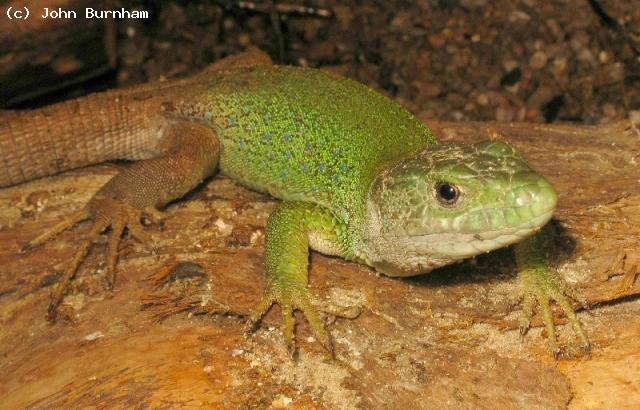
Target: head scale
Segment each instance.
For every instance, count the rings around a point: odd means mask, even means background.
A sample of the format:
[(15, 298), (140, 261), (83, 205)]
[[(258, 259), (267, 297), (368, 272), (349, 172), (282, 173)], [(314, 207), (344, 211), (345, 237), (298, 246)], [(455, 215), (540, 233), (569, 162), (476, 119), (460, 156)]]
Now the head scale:
[(533, 170), (516, 150), (506, 143), (488, 141), (471, 145), (455, 143), (429, 146), (378, 174), (371, 187), (368, 200), (368, 262), (382, 272), (394, 276), (408, 276), (427, 272), (435, 268), (515, 243), (538, 230), (551, 218), (557, 199), (555, 190), (547, 180)]

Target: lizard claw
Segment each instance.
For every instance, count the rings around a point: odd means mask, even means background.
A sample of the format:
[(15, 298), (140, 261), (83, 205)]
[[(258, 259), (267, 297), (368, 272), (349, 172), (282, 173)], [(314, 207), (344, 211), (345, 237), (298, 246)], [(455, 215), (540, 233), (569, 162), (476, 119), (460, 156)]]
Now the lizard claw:
[(108, 289), (112, 289), (115, 283), (115, 269), (118, 258), (118, 250), (125, 228), (129, 230), (132, 236), (146, 244), (150, 241), (149, 235), (145, 232), (140, 220), (144, 211), (137, 209), (130, 205), (110, 198), (95, 196), (86, 206), (23, 246), (24, 251), (32, 249), (57, 236), (64, 231), (85, 220), (92, 220), (93, 224), (85, 240), (80, 243), (73, 258), (51, 294), (51, 299), (47, 311), (47, 317), (50, 321), (54, 321), (57, 315), (57, 310), (61, 303), (78, 268), (86, 256), (89, 250), (103, 231), (110, 227), (111, 231), (107, 243), (107, 269), (106, 280)]
[(160, 211), (153, 207), (146, 207), (142, 212), (142, 216), (147, 219), (152, 223), (160, 226), (160, 227), (164, 227), (165, 213)]
[(533, 314), (534, 303), (539, 306), (539, 310), (546, 328), (549, 347), (555, 359), (560, 358), (562, 351), (558, 345), (555, 326), (550, 301), (553, 300), (561, 309), (567, 318), (580, 342), (579, 347), (582, 352), (589, 354), (591, 346), (572, 305), (571, 300), (577, 301), (584, 307), (588, 306), (585, 300), (579, 297), (575, 291), (559, 277), (557, 273), (548, 268), (535, 268), (523, 273), (522, 284), (524, 289), (523, 308), (519, 329), (523, 339), (530, 326), (530, 321)]
[(333, 359), (335, 358), (331, 339), (313, 304), (307, 288), (297, 289), (293, 289), (290, 287), (270, 284), (261, 300), (253, 310), (249, 318), (249, 323), (246, 329), (247, 334), (255, 331), (261, 319), (271, 307), (274, 303), (278, 303), (282, 308), (283, 322), (283, 335), (287, 349), (292, 356), (295, 354), (295, 343), (294, 339), (295, 321), (293, 313), (294, 309), (300, 310), (307, 319), (311, 327), (313, 334)]

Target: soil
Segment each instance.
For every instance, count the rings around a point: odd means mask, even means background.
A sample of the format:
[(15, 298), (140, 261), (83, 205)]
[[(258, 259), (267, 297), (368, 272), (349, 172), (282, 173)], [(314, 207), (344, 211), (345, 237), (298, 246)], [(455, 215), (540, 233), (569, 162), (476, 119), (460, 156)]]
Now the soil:
[(163, 2), (153, 10), (153, 21), (131, 21), (120, 26), (121, 31), (119, 80), (121, 84), (137, 83), (163, 76), (183, 75), (196, 71), (213, 60), (242, 50), (250, 45), (258, 46), (282, 63), (315, 67), (330, 67), (399, 100), (414, 112), (426, 118), (461, 121), (479, 120), (543, 122), (568, 121), (587, 125), (624, 119), (631, 111), (640, 109), (640, 0), (553, 0), (498, 0), (336, 1), (326, 0), (288, 3), (309, 5), (331, 12), (331, 18), (282, 12), (274, 20), (266, 10), (260, 13), (232, 6), (238, 2), (227, 1), (228, 8), (216, 7), (205, 1), (189, 2), (187, 6), (177, 2)]

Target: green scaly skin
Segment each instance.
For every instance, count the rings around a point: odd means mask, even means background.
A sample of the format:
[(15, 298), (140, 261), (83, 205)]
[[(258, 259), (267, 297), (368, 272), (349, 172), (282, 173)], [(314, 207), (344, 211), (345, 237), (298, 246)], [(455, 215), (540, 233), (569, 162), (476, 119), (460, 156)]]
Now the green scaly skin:
[[(303, 311), (319, 341), (330, 351), (330, 339), (315, 309), (307, 288), (308, 248), (365, 263), (390, 276), (409, 276), (428, 272), (438, 267), (518, 242), (532, 235), (549, 221), (556, 204), (556, 191), (541, 175), (537, 174), (513, 148), (501, 142), (488, 142), (472, 145), (451, 144), (439, 145), (427, 127), (397, 103), (354, 81), (313, 69), (265, 66), (212, 75), (206, 92), (194, 100), (178, 104), (177, 109), (181, 115), (201, 121), (214, 129), (221, 142), (220, 168), (222, 172), (246, 186), (283, 200), (269, 218), (266, 239), (268, 285), (264, 296), (251, 318), (255, 324), (275, 301), (283, 307), (285, 341), (292, 347), (294, 330), (293, 308)], [(573, 295), (559, 277), (538, 257), (543, 251), (539, 242), (528, 239), (517, 248), (518, 262), (523, 268), (521, 278), (525, 288), (525, 318), (522, 323), (528, 327), (534, 299), (540, 302), (553, 354), (558, 352), (548, 298), (554, 299), (566, 312), (585, 349), (588, 343), (566, 295)], [(459, 197), (453, 204), (445, 204), (438, 197), (438, 188), (444, 183), (454, 187)]]

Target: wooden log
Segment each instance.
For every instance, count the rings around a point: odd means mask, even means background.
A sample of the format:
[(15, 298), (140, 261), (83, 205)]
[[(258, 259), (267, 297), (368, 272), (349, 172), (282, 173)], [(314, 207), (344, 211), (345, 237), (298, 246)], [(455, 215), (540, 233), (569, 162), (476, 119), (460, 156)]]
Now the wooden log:
[[(158, 248), (156, 256), (132, 240), (125, 242), (115, 292), (104, 294), (103, 245), (98, 243), (79, 273), (73, 294), (65, 299), (68, 323), (46, 324), (45, 313), (52, 282), (74, 253), (75, 233), (67, 232), (57, 241), (25, 254), (18, 254), (19, 246), (83, 204), (115, 171), (114, 165), (95, 166), (0, 191), (0, 395), (3, 408), (135, 407), (296, 408), (550, 408), (632, 408), (640, 406), (640, 299), (640, 282), (622, 289), (622, 277), (637, 271), (640, 217), (640, 136), (630, 122), (599, 126), (476, 123), (444, 123), (426, 120), (443, 140), (477, 141), (489, 137), (508, 141), (523, 151), (534, 166), (550, 178), (560, 193), (556, 224), (563, 235), (559, 246), (566, 251), (556, 262), (562, 273), (593, 305), (591, 312), (579, 312), (593, 344), (592, 356), (553, 362), (541, 328), (534, 328), (522, 342), (517, 329), (518, 313), (512, 254), (507, 250), (416, 278), (402, 280), (379, 277), (367, 267), (314, 253), (311, 258), (310, 287), (319, 298), (353, 319), (331, 318), (329, 328), (335, 341), (337, 361), (327, 361), (304, 320), (297, 327), (299, 358), (292, 362), (283, 345), (278, 308), (273, 309), (254, 336), (245, 337), (243, 320), (239, 316), (206, 314), (226, 310), (244, 313), (257, 301), (264, 284), (264, 228), (275, 201), (247, 190), (222, 177), (214, 177), (188, 198), (170, 206), (163, 229), (153, 226), (148, 228)], [(201, 272), (191, 268), (158, 283), (146, 279), (174, 260), (190, 261), (201, 266)], [(569, 326), (559, 326), (562, 344), (575, 342)]]

